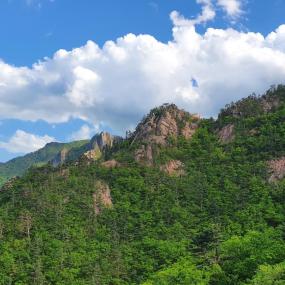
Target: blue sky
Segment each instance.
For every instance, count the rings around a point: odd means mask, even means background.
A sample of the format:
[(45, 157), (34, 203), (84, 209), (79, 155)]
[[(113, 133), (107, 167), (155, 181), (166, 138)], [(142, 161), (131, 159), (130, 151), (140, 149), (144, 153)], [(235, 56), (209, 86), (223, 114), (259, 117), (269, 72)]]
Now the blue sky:
[[(141, 116), (151, 108), (166, 101), (172, 101), (192, 112), (198, 112), (205, 116), (214, 116), (224, 104), (238, 98), (245, 96), (254, 91), (261, 92), (272, 83), (282, 83), (285, 70), (278, 71), (279, 64), (283, 62), (285, 55), (285, 29), (275, 30), (285, 22), (285, 1), (281, 0), (199, 0), (155, 0), (151, 1), (135, 0), (73, 0), (2, 0), (0, 4), (0, 33), (1, 37), (0, 56), (4, 71), (0, 72), (0, 148), (0, 158), (2, 162), (42, 146), (49, 140), (66, 141), (88, 137), (100, 130), (106, 129), (118, 134), (123, 134), (125, 130), (133, 128)], [(232, 80), (224, 79), (228, 83), (223, 85), (223, 76), (230, 70), (241, 69), (245, 66), (244, 61), (249, 62), (246, 71), (251, 82), (244, 87), (245, 76), (237, 72), (231, 74)], [(201, 21), (195, 21), (205, 8), (216, 14)], [(232, 62), (231, 66), (224, 63), (221, 55), (230, 45), (231, 49), (228, 60)], [(226, 10), (226, 1), (238, 3), (238, 10)], [(268, 62), (264, 58), (264, 53), (274, 60), (273, 68), (267, 70)], [(205, 61), (194, 49), (197, 45), (207, 55)], [(206, 78), (217, 73), (215, 66), (220, 73), (211, 81)], [(170, 20), (170, 13), (175, 10), (179, 13)], [(264, 73), (253, 74), (261, 68), (265, 69)], [(205, 70), (210, 70), (214, 64), (213, 72), (208, 74)], [(169, 72), (160, 69), (164, 64)], [(249, 54), (246, 45), (253, 51)], [(69, 52), (77, 47), (77, 52)], [(165, 86), (169, 79), (174, 80)], [(271, 37), (266, 36), (275, 31)], [(58, 52), (61, 48), (66, 52)], [(259, 56), (263, 61), (255, 58)]]

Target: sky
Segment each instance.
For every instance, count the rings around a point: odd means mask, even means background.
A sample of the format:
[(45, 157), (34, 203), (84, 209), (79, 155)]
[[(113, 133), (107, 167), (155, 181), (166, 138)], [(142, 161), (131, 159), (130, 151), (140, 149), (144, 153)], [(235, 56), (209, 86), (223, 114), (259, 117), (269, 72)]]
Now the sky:
[(261, 94), (273, 84), (285, 83), (285, 0), (103, 0), (0, 0), (0, 163), (21, 155), (37, 150), (52, 141), (64, 142), (89, 138), (98, 132), (106, 130), (123, 136), (126, 130), (132, 130), (143, 116), (152, 108), (167, 102), (174, 103), (192, 113), (198, 113), (205, 117), (216, 116), (224, 105), (253, 93)]

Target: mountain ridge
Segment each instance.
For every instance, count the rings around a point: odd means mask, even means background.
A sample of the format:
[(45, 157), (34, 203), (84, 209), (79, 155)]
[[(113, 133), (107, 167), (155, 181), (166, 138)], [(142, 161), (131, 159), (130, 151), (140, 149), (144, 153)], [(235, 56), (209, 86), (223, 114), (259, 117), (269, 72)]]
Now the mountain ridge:
[[(191, 114), (183, 109), (179, 109), (175, 104), (170, 104), (166, 103), (158, 107), (152, 109), (138, 124), (136, 128), (133, 132), (129, 132), (126, 139), (131, 140), (131, 144), (135, 144), (136, 140), (146, 143), (136, 150), (135, 157), (137, 162), (144, 162), (149, 165), (153, 165), (153, 154), (157, 149), (157, 145), (165, 145), (167, 137), (182, 135), (189, 138), (194, 134), (198, 126), (197, 122), (201, 121), (201, 117), (196, 114)], [(103, 146), (101, 146), (102, 136), (106, 136), (109, 141), (109, 147), (113, 145), (112, 136), (115, 142), (119, 142), (122, 138), (118, 136), (113, 136), (105, 131), (94, 135), (90, 140), (66, 143), (53, 142), (47, 143), (45, 147), (37, 151), (24, 156), (15, 158), (5, 163), (0, 163), (0, 185), (9, 179), (15, 176), (22, 175), (29, 167), (43, 164), (51, 162), (55, 167), (67, 161), (75, 161), (84, 155), (88, 159), (97, 159), (101, 158)], [(219, 114), (215, 126), (219, 135), (221, 142), (227, 143), (231, 142), (234, 137), (234, 122), (238, 119), (253, 115), (258, 116), (269, 112), (273, 109), (277, 109), (285, 100), (282, 95), (284, 91), (284, 85), (277, 85), (270, 88), (265, 94), (257, 96), (253, 94), (236, 102), (226, 105)], [(31, 162), (25, 163), (32, 156), (42, 152), (50, 148), (55, 148), (54, 152), (46, 157), (32, 160)], [(185, 124), (182, 129), (181, 124)]]
[[(239, 115), (227, 114), (217, 119), (199, 119), (193, 133), (189, 138), (181, 132), (186, 122), (193, 123), (192, 117), (186, 116), (183, 125), (179, 120), (172, 122), (176, 116), (157, 113), (153, 120), (151, 115), (143, 119), (138, 131), (142, 136), (134, 141), (135, 133), (105, 149), (99, 157), (91, 158), (81, 156), (79, 160), (64, 163), (54, 167), (50, 164), (28, 170), (26, 174), (5, 185), (0, 194), (0, 284), (24, 284), (89, 285), (94, 284), (107, 285), (112, 284), (175, 285), (190, 284), (213, 285), (246, 285), (285, 284), (285, 208), (284, 204), (285, 190), (285, 87), (271, 90), (273, 98), (275, 93), (282, 98), (277, 107), (265, 112), (244, 112), (244, 110), (252, 110), (252, 106), (239, 105)], [(151, 146), (152, 156), (151, 164), (136, 160), (136, 151), (143, 146)], [(220, 132), (228, 126), (227, 135)]]

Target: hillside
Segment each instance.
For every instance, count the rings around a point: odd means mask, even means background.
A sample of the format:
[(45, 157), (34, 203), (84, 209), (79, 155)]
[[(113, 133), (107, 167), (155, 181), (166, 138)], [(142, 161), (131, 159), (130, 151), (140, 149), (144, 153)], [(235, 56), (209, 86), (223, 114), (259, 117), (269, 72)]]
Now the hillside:
[(0, 193), (0, 285), (12, 284), (105, 285), (113, 284), (170, 285), (207, 284), (216, 285), (285, 284), (285, 90), (285, 85), (270, 89), (264, 96), (251, 96), (224, 108), (217, 119), (203, 119), (178, 108), (172, 104), (153, 109), (140, 123), (134, 132), (129, 134), (126, 140), (119, 139), (102, 150), (98, 157), (95, 150), (76, 161), (71, 160), (54, 168), (51, 164), (31, 169), (22, 177), (4, 185)]
[(14, 177), (23, 175), (30, 167), (38, 167), (50, 163), (55, 167), (62, 164), (66, 162), (74, 161), (78, 159), (82, 156), (92, 157), (93, 159), (100, 158), (102, 150), (107, 147), (111, 147), (113, 143), (120, 140), (121, 138), (117, 136), (113, 136), (104, 132), (100, 132), (102, 133), (97, 134), (90, 140), (86, 140), (76, 141), (68, 143), (60, 143), (56, 142), (48, 143), (46, 146), (39, 150), (21, 157), (16, 158), (9, 161), (5, 163), (0, 164), (0, 186), (4, 184), (8, 180)]
[(71, 149), (75, 149), (79, 148), (88, 143), (88, 141), (76, 141), (78, 142), (66, 143), (56, 143), (58, 142), (48, 143), (46, 146), (39, 150), (21, 157), (18, 157), (9, 161), (5, 163), (0, 163), (0, 186), (1, 184), (1, 178), (3, 182), (15, 176), (19, 176), (25, 173), (26, 170), (32, 166), (39, 166), (45, 164), (53, 159), (58, 153), (64, 149), (68, 151)]

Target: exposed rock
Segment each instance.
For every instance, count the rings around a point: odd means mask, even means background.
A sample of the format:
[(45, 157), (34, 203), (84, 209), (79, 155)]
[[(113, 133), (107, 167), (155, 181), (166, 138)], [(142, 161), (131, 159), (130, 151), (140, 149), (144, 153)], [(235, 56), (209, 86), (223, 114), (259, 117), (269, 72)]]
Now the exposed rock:
[(149, 165), (149, 166), (153, 164), (153, 150), (151, 145), (149, 143), (147, 146), (143, 145), (138, 149), (135, 152), (135, 159), (138, 163), (143, 162), (147, 165)]
[(218, 132), (218, 134), (220, 142), (224, 143), (228, 143), (232, 141), (233, 141), (234, 137), (235, 137), (234, 134), (234, 126), (233, 124), (229, 124), (225, 126)]
[(96, 160), (100, 158), (102, 154), (100, 149), (97, 146), (96, 148), (88, 151), (83, 154), (83, 156), (89, 160)]
[(120, 166), (120, 163), (117, 161), (113, 159), (111, 160), (109, 160), (101, 163), (102, 166), (110, 169), (115, 168)]
[(66, 161), (68, 154), (68, 150), (64, 148), (55, 156), (55, 157), (51, 162), (54, 167), (55, 167), (62, 164)]
[(93, 193), (93, 202), (94, 210), (96, 215), (100, 214), (100, 213), (104, 207), (106, 208), (110, 208), (113, 206), (111, 196), (110, 189), (108, 185), (105, 182), (101, 181), (97, 181), (96, 184), (96, 191), (97, 192)]
[(285, 176), (285, 157), (282, 157), (282, 158), (274, 160), (269, 161), (268, 164), (269, 171), (268, 171), (270, 176), (269, 178), (269, 182), (275, 182), (284, 178)]
[(0, 189), (0, 193), (2, 191), (6, 191), (11, 189), (13, 186), (14, 182), (18, 180), (20, 178), (17, 176), (15, 176), (11, 178), (7, 181), (5, 183)]
[(162, 171), (168, 174), (168, 175), (175, 176), (181, 176), (185, 174), (184, 168), (184, 164), (181, 161), (177, 160), (170, 160), (169, 162), (164, 165), (161, 166), (160, 169)]
[(164, 104), (163, 106), (153, 109), (147, 117), (146, 117), (140, 122), (135, 131), (131, 136), (132, 144), (138, 142), (144, 143), (135, 152), (135, 160), (138, 162), (143, 162), (149, 165), (153, 163), (154, 150), (158, 148), (154, 146), (166, 146), (170, 138), (176, 138), (183, 135), (186, 139), (190, 139), (197, 130), (200, 119), (199, 115), (193, 115), (185, 111), (180, 109), (174, 104)]
[(90, 142), (91, 148), (95, 149), (97, 147), (101, 150), (106, 147), (112, 147), (114, 142), (115, 141), (117, 137), (112, 136), (112, 135), (107, 132), (101, 132), (101, 133), (96, 135), (92, 138)]
[(101, 133), (94, 136), (91, 140), (88, 147), (88, 151), (84, 153), (84, 157), (88, 159), (89, 160), (98, 160), (101, 156), (103, 151), (107, 148), (111, 148), (114, 144), (115, 143), (122, 139), (123, 138), (121, 138), (117, 136), (113, 136), (107, 132), (101, 132)]
[(193, 135), (198, 127), (197, 123), (200, 119), (200, 117), (196, 115), (192, 115), (185, 111), (180, 109), (174, 104), (169, 105), (165, 104), (158, 108), (152, 110), (148, 116), (138, 125), (132, 137), (133, 138), (133, 142), (138, 141), (163, 145), (167, 145), (167, 139), (170, 137), (176, 137), (181, 135), (188, 139)]
[(277, 97), (272, 96), (268, 96), (266, 97), (262, 97), (261, 100), (261, 106), (264, 112), (267, 113), (276, 108), (280, 105), (280, 99)]
[(198, 127), (198, 124), (196, 123), (192, 123), (186, 122), (185, 126), (184, 127), (181, 131), (182, 135), (187, 139), (189, 139), (193, 136), (196, 131)]

